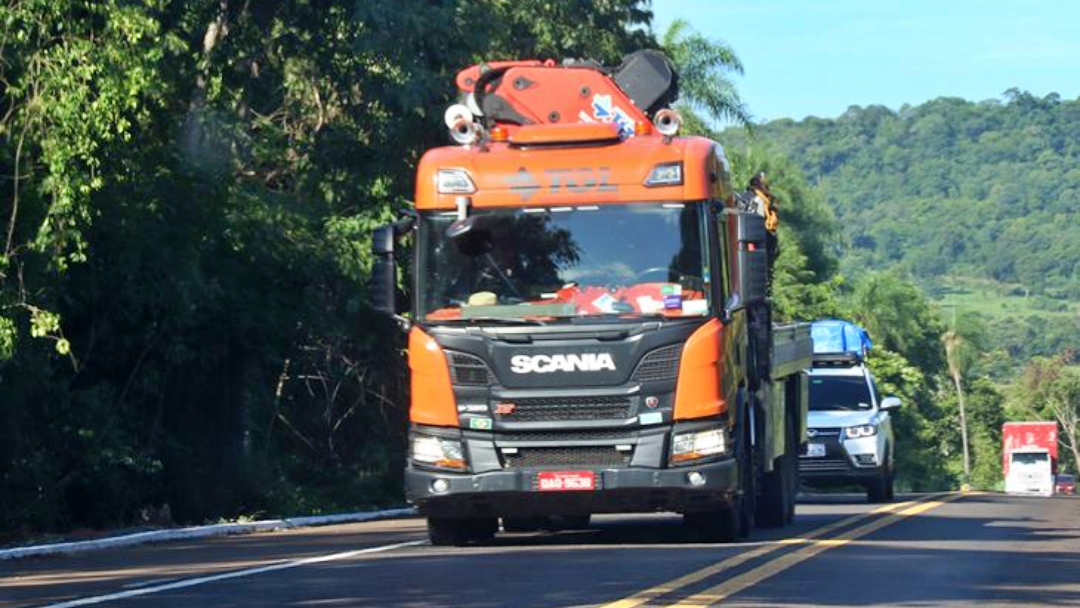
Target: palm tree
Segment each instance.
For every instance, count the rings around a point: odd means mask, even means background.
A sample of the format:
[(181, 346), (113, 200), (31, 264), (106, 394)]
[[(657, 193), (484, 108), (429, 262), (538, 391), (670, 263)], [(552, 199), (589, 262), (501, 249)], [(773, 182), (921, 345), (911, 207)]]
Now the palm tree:
[(971, 472), (970, 453), (964, 391), (963, 390), (963, 376), (969, 372), (984, 349), (985, 333), (980, 317), (974, 313), (968, 312), (955, 317), (947, 330), (941, 338), (945, 348), (947, 366), (956, 391), (958, 399), (963, 453), (964, 485), (970, 484)]
[(716, 121), (728, 120), (742, 126), (750, 126), (750, 114), (728, 74), (743, 74), (743, 65), (731, 47), (721, 40), (708, 38), (694, 31), (686, 20), (679, 19), (672, 22), (662, 37), (661, 46), (678, 70), (680, 93), (684, 100), (680, 109), (689, 128), (708, 129), (704, 122), (697, 116), (697, 112), (703, 112)]

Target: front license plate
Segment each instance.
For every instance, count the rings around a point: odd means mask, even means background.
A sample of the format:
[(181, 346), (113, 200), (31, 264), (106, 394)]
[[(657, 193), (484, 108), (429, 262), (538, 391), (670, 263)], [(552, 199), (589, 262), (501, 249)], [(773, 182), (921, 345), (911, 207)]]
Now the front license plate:
[(825, 445), (818, 443), (808, 443), (805, 455), (807, 457), (815, 458), (820, 457), (824, 457), (826, 453)]
[(561, 471), (559, 472), (539, 472), (538, 477), (538, 491), (586, 491), (595, 489), (595, 474), (590, 471)]

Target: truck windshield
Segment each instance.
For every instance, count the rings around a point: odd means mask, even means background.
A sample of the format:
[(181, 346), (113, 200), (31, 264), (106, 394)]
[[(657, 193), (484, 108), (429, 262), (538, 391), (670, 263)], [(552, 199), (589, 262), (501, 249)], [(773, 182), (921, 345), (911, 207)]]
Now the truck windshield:
[(1047, 453), (1020, 453), (1014, 452), (1012, 455), (1012, 463), (1020, 465), (1036, 465), (1050, 461)]
[(818, 376), (810, 378), (809, 407), (810, 411), (861, 411), (871, 409), (871, 395), (866, 381), (863, 377), (847, 376)]
[(457, 215), (453, 213), (426, 214), (421, 217), (418, 247), (418, 316), (427, 321), (449, 321), (478, 319), (549, 322), (579, 318), (635, 319), (645, 316), (669, 317), (702, 316), (709, 312), (709, 276), (703, 203), (638, 203), (568, 207), (483, 209), (472, 211), (468, 233), (452, 237), (447, 232)]

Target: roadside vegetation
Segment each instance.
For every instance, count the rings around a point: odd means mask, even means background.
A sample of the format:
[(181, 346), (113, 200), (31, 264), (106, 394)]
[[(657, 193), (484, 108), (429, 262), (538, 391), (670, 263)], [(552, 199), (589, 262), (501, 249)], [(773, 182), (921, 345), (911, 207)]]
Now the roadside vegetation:
[[(441, 112), (454, 99), (453, 76), (463, 66), (498, 58), (589, 57), (613, 66), (632, 49), (663, 46), (684, 69), (682, 109), (692, 131), (711, 134), (715, 119), (752, 120), (735, 88), (742, 66), (733, 49), (682, 24), (654, 35), (648, 3), (630, 0), (585, 3), (379, 0), (309, 4), (293, 2), (6, 0), (0, 5), (0, 462), (0, 541), (75, 528), (139, 525), (152, 512), (181, 523), (248, 515), (293, 515), (400, 504), (407, 399), (401, 335), (366, 305), (370, 231), (407, 207), (416, 162), (424, 149), (447, 142)], [(871, 361), (885, 391), (906, 400), (898, 420), (900, 488), (921, 490), (956, 487), (963, 477), (955, 384), (949, 380), (944, 342), (949, 317), (926, 296), (960, 298), (953, 276), (1008, 282), (1047, 302), (1022, 313), (1043, 322), (983, 315), (989, 329), (1007, 325), (1016, 337), (978, 354), (963, 375), (974, 483), (989, 487), (1000, 477), (1000, 421), (1008, 415), (1044, 414), (1045, 406), (1002, 387), (1035, 354), (1057, 358), (1074, 339), (1077, 253), (1069, 243), (1080, 185), (1074, 141), (1060, 138), (1057, 125), (1077, 120), (1077, 104), (1016, 94), (1005, 105), (947, 101), (901, 112), (852, 110), (837, 122), (856, 135), (839, 137), (827, 121), (757, 125), (752, 140), (744, 127), (713, 135), (726, 143), (740, 185), (759, 169), (768, 173), (782, 204), (782, 249), (776, 288), (779, 316), (790, 319), (850, 317), (868, 326), (876, 342)], [(861, 158), (854, 143), (834, 154), (837, 141), (876, 142), (864, 123), (872, 113), (891, 125), (963, 110), (996, 128), (990, 163), (1040, 162), (1046, 179), (1015, 184), (1016, 169), (980, 172), (986, 183), (971, 191), (964, 180), (976, 161), (954, 167), (917, 154), (949, 155), (948, 141), (896, 147), (907, 169), (936, 165), (960, 185), (923, 191), (931, 203), (904, 206), (910, 217), (867, 205), (899, 200), (894, 178), (871, 181), (873, 163), (845, 170), (845, 159)], [(1001, 232), (970, 238), (980, 257), (937, 251), (910, 238), (958, 218), (973, 230), (990, 230), (989, 216)], [(1038, 359), (1022, 381), (1050, 391), (1066, 407), (1080, 408), (1070, 371), (1050, 380)], [(1023, 239), (1033, 224), (1054, 256)], [(1022, 136), (1029, 154), (1019, 158), (1009, 138)], [(1012, 265), (988, 265), (1006, 253)]]

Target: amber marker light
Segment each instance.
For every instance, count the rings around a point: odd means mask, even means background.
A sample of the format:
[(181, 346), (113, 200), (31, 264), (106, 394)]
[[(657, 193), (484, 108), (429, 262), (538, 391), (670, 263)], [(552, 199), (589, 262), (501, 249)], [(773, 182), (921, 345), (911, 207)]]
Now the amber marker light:
[(644, 136), (652, 134), (652, 128), (650, 124), (646, 122), (642, 121), (635, 122), (634, 133), (637, 136)]
[(500, 126), (494, 126), (490, 131), (490, 141), (495, 142), (504, 142), (508, 141), (508, 132), (504, 127)]

